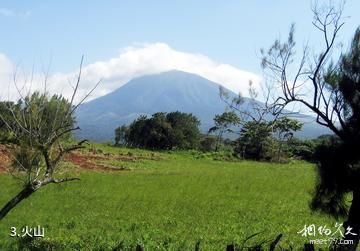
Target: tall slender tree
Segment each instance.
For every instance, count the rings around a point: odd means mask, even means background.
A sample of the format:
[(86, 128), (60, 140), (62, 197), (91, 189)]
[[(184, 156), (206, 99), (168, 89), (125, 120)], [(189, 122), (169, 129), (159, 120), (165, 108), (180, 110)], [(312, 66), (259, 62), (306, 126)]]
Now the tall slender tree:
[[(294, 27), (292, 24), (287, 41), (283, 42), (277, 39), (267, 51), (262, 50), (263, 57), (262, 64), (267, 77), (272, 80), (273, 100), (267, 104), (275, 114), (281, 114), (292, 104), (297, 104), (310, 110), (316, 117), (317, 123), (332, 130), (336, 137), (329, 145), (321, 147), (318, 151), (318, 165), (319, 181), (311, 204), (313, 209), (318, 209), (337, 217), (343, 214), (347, 214), (347, 220), (344, 224), (345, 232), (350, 230), (354, 234), (349, 234), (345, 237), (353, 241), (353, 245), (347, 246), (348, 250), (355, 250), (359, 240), (360, 230), (360, 134), (360, 29), (356, 30), (349, 52), (341, 55), (337, 62), (333, 63), (333, 52), (338, 48), (337, 43), (339, 32), (344, 24), (342, 14), (344, 4), (337, 7), (333, 5), (317, 6), (313, 8), (314, 17), (313, 24), (318, 31), (323, 35), (323, 41), (324, 49), (312, 58), (309, 57), (309, 47), (305, 47), (299, 59), (295, 53)], [(348, 211), (344, 200), (347, 193), (352, 193), (352, 202)]]
[(240, 124), (240, 119), (234, 111), (225, 111), (225, 112), (221, 114), (215, 115), (214, 119), (215, 126), (211, 127), (208, 132), (210, 133), (214, 132), (218, 132), (215, 149), (215, 151), (218, 151), (219, 147), (220, 144), (222, 140), (223, 134), (227, 132), (232, 133), (234, 132), (232, 127), (236, 126)]

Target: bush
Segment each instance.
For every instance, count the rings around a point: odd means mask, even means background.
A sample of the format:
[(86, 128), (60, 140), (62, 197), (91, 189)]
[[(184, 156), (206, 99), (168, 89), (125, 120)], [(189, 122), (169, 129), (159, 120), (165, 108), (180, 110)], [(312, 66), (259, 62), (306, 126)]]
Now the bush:
[(290, 156), (294, 158), (300, 159), (308, 161), (313, 162), (315, 161), (314, 156), (315, 149), (318, 144), (317, 140), (301, 140), (296, 138), (292, 138), (288, 143), (288, 151)]
[(199, 148), (200, 151), (207, 152), (214, 151), (216, 150), (217, 142), (217, 138), (215, 136), (205, 135), (204, 135), (200, 141)]

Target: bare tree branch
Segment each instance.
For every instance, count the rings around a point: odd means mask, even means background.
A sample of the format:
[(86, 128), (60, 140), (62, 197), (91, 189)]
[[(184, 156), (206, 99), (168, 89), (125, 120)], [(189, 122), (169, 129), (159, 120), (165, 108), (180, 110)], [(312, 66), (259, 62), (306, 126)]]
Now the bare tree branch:
[[(99, 81), (95, 85), (78, 103), (74, 105), (75, 100), (80, 84), (84, 57), (82, 56), (78, 73), (71, 97), (70, 101), (68, 101), (60, 95), (54, 95), (50, 97), (47, 92), (47, 85), (49, 74), (49, 69), (44, 74), (44, 93), (35, 92), (33, 93), (29, 92), (25, 97), (21, 94), (23, 88), (18, 87), (16, 76), (14, 74), (14, 85), (19, 94), (20, 98), (18, 105), (13, 105), (8, 102), (7, 109), (12, 121), (8, 121), (1, 113), (0, 118), (4, 123), (10, 132), (17, 138), (18, 144), (15, 150), (14, 163), (24, 178), (24, 189), (4, 206), (0, 211), (0, 221), (14, 207), (22, 200), (26, 198), (42, 187), (48, 184), (53, 183), (57, 184), (69, 181), (79, 180), (79, 178), (59, 178), (55, 177), (61, 161), (65, 155), (75, 150), (83, 148), (87, 140), (83, 140), (75, 144), (64, 143), (71, 132), (79, 129), (74, 123), (74, 112), (89, 96), (101, 82)], [(30, 84), (32, 84), (33, 78), (32, 73)]]

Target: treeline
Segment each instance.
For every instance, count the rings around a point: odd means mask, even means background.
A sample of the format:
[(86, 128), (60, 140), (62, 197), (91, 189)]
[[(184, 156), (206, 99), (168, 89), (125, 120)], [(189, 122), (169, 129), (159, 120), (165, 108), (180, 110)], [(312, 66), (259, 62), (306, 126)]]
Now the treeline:
[[(215, 116), (214, 121), (215, 126), (210, 129), (208, 134), (202, 134), (199, 129), (200, 121), (193, 114), (177, 112), (163, 113), (165, 112), (156, 113), (149, 117), (142, 115), (127, 126), (123, 125), (115, 129), (115, 144), (120, 146), (146, 148), (156, 150), (191, 149), (198, 150), (204, 152), (226, 152), (235, 158), (282, 162), (294, 158), (302, 159), (310, 161), (314, 160), (314, 154), (318, 145), (322, 144), (331, 137), (329, 136), (323, 136), (318, 139), (308, 140), (301, 140), (294, 137), (294, 133), (302, 128), (302, 123), (296, 120), (284, 117), (269, 122), (263, 121), (259, 122), (255, 121), (250, 121), (242, 122), (240, 118), (233, 112), (226, 112)], [(230, 136), (238, 135), (231, 140), (223, 135)], [(240, 122), (243, 125), (238, 130)]]

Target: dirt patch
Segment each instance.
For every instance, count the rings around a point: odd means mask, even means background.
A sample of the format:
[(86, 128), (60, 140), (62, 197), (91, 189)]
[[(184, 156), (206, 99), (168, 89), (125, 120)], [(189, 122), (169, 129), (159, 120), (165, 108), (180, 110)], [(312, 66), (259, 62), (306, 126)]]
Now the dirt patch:
[(5, 172), (7, 171), (11, 164), (11, 146), (5, 145), (0, 145), (0, 174), (1, 172)]
[(155, 160), (157, 161), (163, 159), (160, 157), (155, 155), (147, 156), (135, 156), (127, 154), (120, 154), (116, 155), (110, 155), (110, 159), (128, 162), (135, 162), (141, 160)]
[(101, 150), (97, 149), (89, 149), (86, 151), (86, 155), (88, 155), (95, 159), (102, 160), (117, 160), (121, 161), (134, 162), (140, 160), (161, 160), (162, 158), (156, 153), (152, 153), (145, 155), (137, 155), (130, 151), (127, 153), (120, 153), (116, 154), (112, 153), (105, 153)]
[[(112, 160), (126, 162), (135, 162), (141, 160), (160, 160), (161, 158), (156, 153), (152, 153), (147, 156), (136, 155), (130, 152), (126, 153), (113, 154), (100, 152), (92, 149), (87, 151), (76, 151), (69, 154), (64, 159), (82, 168), (86, 169), (102, 171), (119, 171), (130, 170), (130, 168), (126, 166), (113, 166), (98, 162), (105, 161), (110, 161)], [(11, 160), (12, 152), (14, 147), (10, 145), (0, 145), (0, 173), (6, 172), (9, 168), (11, 164)]]
[(115, 153), (104, 153), (103, 151), (94, 149), (88, 149), (90, 150), (76, 151), (69, 154), (65, 157), (65, 160), (70, 162), (82, 168), (86, 169), (102, 171), (121, 171), (130, 170), (130, 168), (125, 165), (123, 166), (112, 166), (108, 164), (102, 163), (98, 162), (105, 161), (110, 161), (115, 160), (113, 161), (130, 162), (136, 162), (140, 160), (160, 160), (161, 157), (154, 153), (145, 156), (139, 155), (135, 155), (133, 152), (113, 154)]
[(102, 171), (120, 171), (129, 170), (129, 168), (125, 167), (115, 167), (108, 165), (96, 163), (97, 160), (107, 160), (111, 159), (111, 158), (104, 156), (86, 154), (82, 154), (77, 152), (73, 153), (71, 153), (66, 156), (65, 161), (69, 161), (78, 166), (82, 168), (87, 169)]

